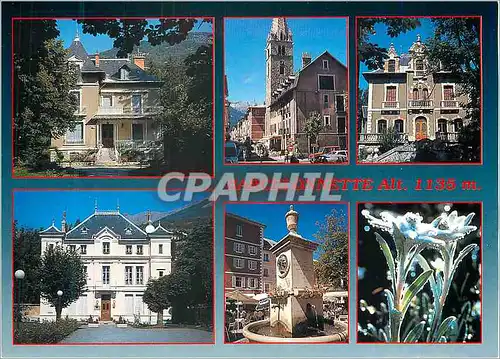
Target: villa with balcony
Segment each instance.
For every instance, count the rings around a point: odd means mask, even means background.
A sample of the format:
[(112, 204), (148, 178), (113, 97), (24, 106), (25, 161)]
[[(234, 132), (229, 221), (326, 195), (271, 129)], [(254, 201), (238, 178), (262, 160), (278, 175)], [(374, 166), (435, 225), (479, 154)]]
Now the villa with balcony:
[(155, 117), (160, 113), (161, 109), (159, 105), (159, 92), (162, 82), (145, 71), (145, 54), (139, 53), (131, 55), (127, 58), (105, 58), (99, 54), (89, 55), (77, 35), (68, 49), (68, 60), (69, 69), (78, 72), (78, 81), (75, 88), (71, 92), (75, 97), (78, 108), (75, 114), (76, 118), (76, 125), (63, 136), (52, 140), (52, 159), (56, 160), (56, 152), (66, 160), (78, 157), (83, 153), (95, 152), (97, 161), (101, 158), (108, 161), (119, 161), (119, 149), (124, 146), (135, 148), (143, 146), (161, 139), (161, 133), (155, 123)]
[(392, 43), (388, 51), (388, 56), (382, 68), (367, 72), (362, 74), (368, 85), (368, 103), (363, 105), (363, 115), (360, 122), (358, 137), (359, 149), (378, 149), (386, 133), (391, 129), (397, 143), (404, 144), (426, 139), (442, 141), (448, 145), (455, 145), (458, 141), (458, 133), (464, 124), (466, 113), (464, 106), (468, 102), (468, 98), (459, 89), (456, 76), (452, 72), (444, 70), (431, 71), (425, 56), (425, 46), (418, 35), (416, 40), (410, 48), (407, 54), (398, 55)]

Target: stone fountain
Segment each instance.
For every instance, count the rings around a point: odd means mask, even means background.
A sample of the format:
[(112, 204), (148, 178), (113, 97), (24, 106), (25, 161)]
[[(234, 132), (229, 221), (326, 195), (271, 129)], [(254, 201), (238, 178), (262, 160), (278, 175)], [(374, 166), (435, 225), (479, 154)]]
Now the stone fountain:
[(290, 205), (290, 209), (285, 216), (288, 233), (271, 249), (276, 258), (276, 291), (271, 295), (270, 314), (270, 319), (253, 322), (243, 328), (243, 335), (251, 342), (335, 342), (346, 341), (348, 328), (345, 323), (323, 319), (323, 293), (315, 288), (315, 277), (313, 263), (313, 253), (319, 245), (303, 237), (297, 232), (299, 215)]

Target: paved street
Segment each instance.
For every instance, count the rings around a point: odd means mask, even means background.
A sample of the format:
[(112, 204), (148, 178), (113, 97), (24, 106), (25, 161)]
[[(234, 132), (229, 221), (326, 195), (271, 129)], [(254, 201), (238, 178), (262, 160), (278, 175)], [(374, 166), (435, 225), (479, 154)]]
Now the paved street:
[(127, 327), (128, 328), (118, 328), (113, 325), (102, 325), (97, 328), (90, 328), (84, 327), (77, 330), (60, 343), (128, 343), (126, 342), (161, 343), (188, 342), (204, 342), (209, 343), (213, 341), (211, 333), (207, 331), (189, 328), (143, 329)]

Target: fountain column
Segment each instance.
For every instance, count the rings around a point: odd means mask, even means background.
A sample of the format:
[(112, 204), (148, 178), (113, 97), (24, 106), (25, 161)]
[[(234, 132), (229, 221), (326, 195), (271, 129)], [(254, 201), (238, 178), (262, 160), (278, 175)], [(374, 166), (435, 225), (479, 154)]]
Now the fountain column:
[(313, 253), (319, 245), (303, 237), (297, 233), (299, 214), (290, 205), (290, 211), (285, 216), (288, 232), (271, 250), (276, 256), (276, 279), (277, 295), (271, 298), (270, 323), (274, 328), (280, 322), (292, 336), (297, 333), (297, 324), (305, 322), (309, 319), (323, 316), (323, 301), (322, 294), (314, 289), (316, 283), (313, 264)]

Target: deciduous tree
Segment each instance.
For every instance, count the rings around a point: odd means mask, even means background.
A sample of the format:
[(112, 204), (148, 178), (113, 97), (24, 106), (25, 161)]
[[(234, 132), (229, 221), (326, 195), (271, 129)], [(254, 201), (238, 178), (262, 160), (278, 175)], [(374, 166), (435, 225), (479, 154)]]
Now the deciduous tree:
[(147, 284), (147, 287), (143, 295), (143, 300), (151, 311), (157, 313), (157, 325), (163, 325), (163, 311), (170, 306), (170, 302), (168, 299), (169, 292), (168, 281), (168, 276), (164, 276), (157, 279), (150, 279)]
[(321, 115), (317, 112), (311, 112), (308, 117), (305, 124), (304, 128), (304, 132), (307, 134), (308, 140), (308, 149), (310, 153), (311, 143), (311, 141), (315, 141), (315, 143), (317, 142), (317, 138), (320, 132), (322, 131), (323, 127), (322, 119)]
[(14, 270), (22, 269), (25, 273), (25, 277), (22, 281), (22, 287), (21, 298), (18, 298), (18, 292), (17, 287), (20, 281), (14, 280), (14, 287), (14, 303), (33, 304), (38, 304), (40, 300), (40, 267), (41, 245), (40, 238), (37, 230), (18, 227), (16, 221), (14, 224), (14, 239), (13, 243), (14, 259)]

